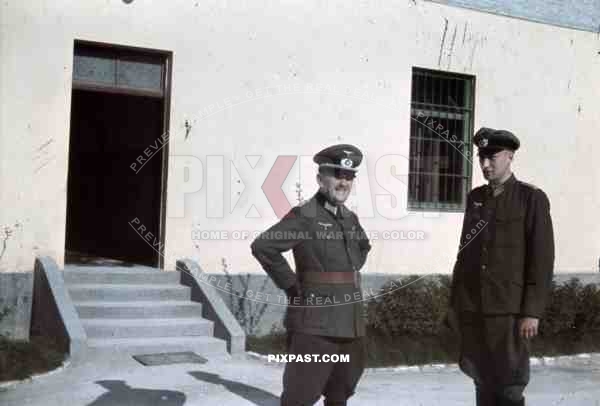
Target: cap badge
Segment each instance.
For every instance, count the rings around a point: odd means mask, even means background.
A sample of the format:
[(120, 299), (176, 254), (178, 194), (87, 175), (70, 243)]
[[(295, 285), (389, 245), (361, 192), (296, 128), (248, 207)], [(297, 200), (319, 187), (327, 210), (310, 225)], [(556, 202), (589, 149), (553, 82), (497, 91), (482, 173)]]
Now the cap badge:
[(345, 158), (340, 161), (341, 165), (346, 168), (351, 168), (353, 164), (353, 162), (352, 160), (348, 158)]
[(482, 138), (479, 143), (479, 147), (482, 148), (487, 147), (489, 142), (487, 138)]

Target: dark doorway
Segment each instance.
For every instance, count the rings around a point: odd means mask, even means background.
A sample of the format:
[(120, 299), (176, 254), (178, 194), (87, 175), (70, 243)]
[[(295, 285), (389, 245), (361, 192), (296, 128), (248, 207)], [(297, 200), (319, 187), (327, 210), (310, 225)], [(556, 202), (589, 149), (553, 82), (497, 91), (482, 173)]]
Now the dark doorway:
[[(165, 132), (168, 127), (168, 99), (166, 89), (166, 69), (169, 56), (158, 53), (146, 53), (136, 50), (84, 43), (76, 43), (72, 94), (65, 255), (65, 263), (95, 263), (108, 259), (115, 263), (138, 264), (163, 267), (162, 250), (164, 238), (164, 211), (168, 139)], [(138, 231), (140, 225), (144, 225), (143, 232)]]

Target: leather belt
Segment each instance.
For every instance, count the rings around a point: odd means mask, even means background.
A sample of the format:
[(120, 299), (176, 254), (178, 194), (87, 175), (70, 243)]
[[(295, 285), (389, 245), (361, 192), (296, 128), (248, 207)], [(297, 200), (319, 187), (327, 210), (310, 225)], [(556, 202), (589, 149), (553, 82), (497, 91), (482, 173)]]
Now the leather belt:
[(342, 284), (353, 284), (357, 285), (359, 280), (360, 276), (358, 272), (304, 272), (300, 274), (303, 282), (311, 283)]

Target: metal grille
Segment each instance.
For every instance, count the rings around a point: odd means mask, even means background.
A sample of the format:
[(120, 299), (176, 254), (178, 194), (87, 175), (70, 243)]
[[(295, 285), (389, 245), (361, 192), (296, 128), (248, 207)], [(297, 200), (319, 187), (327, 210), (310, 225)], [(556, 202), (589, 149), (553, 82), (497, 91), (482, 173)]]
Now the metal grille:
[(409, 197), (408, 204), (410, 209), (462, 211), (471, 182), (471, 138), (473, 122), (474, 77), (470, 76), (413, 68), (410, 143), (409, 186)]

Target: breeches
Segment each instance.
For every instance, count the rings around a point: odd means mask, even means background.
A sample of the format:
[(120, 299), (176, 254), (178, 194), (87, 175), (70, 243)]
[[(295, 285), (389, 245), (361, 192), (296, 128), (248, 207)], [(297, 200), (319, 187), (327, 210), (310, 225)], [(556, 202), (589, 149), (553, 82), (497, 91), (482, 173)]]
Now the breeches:
[(518, 318), (514, 315), (488, 316), (470, 312), (465, 312), (460, 314), (461, 346), (461, 352), (459, 364), (462, 371), (473, 379), (477, 387), (483, 392), (492, 393), (496, 396), (515, 401), (520, 400), (530, 377), (529, 348), (527, 341), (519, 336), (518, 327)]
[[(314, 405), (323, 394), (329, 403), (338, 402), (342, 404), (353, 395), (357, 384), (364, 370), (365, 362), (364, 342), (362, 338), (342, 338), (318, 336), (292, 332), (291, 337), (289, 354), (302, 355), (302, 354), (319, 355), (319, 359), (326, 354), (330, 356), (335, 355), (340, 355), (340, 362), (317, 362), (313, 359), (309, 362), (287, 362), (283, 377), (283, 390), (281, 401), (281, 406), (307, 406)], [(342, 362), (341, 355), (348, 356), (348, 362)]]

